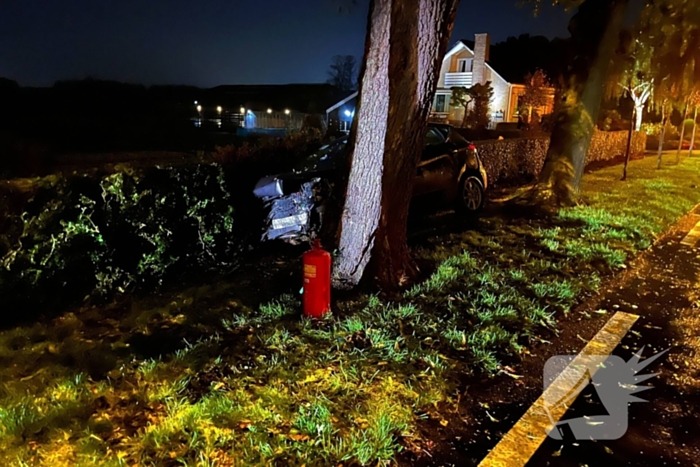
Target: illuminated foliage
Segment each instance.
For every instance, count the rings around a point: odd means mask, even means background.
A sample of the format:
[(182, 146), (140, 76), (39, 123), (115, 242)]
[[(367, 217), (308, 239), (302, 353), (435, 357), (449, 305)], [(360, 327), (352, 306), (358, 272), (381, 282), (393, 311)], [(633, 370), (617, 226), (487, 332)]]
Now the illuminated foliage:
[(468, 88), (464, 87), (452, 87), (452, 100), (459, 106), (464, 107), (464, 115), (462, 127), (475, 129), (479, 130), (484, 129), (488, 126), (490, 120), (489, 113), (489, 105), (493, 95), (493, 88), (490, 81), (482, 84), (480, 83), (475, 84)]
[(166, 277), (176, 277), (190, 270), (229, 269), (235, 265), (244, 241), (235, 231), (234, 211), (223, 170), (218, 166), (199, 165), (191, 168), (152, 169), (142, 173), (130, 171), (119, 172), (99, 179), (83, 176), (68, 180), (60, 180), (55, 185), (39, 190), (21, 217), (21, 231), (7, 241), (10, 246), (1, 259), (0, 288), (10, 310), (15, 299), (27, 305), (38, 302), (48, 306), (54, 296), (74, 300), (90, 295), (108, 297), (131, 288), (150, 288), (160, 285)]
[(536, 124), (533, 120), (534, 114), (539, 109), (546, 107), (551, 98), (551, 84), (547, 76), (544, 71), (537, 69), (534, 73), (528, 74), (525, 78), (525, 91), (519, 99), (520, 111), (528, 114), (528, 123), (531, 125)]

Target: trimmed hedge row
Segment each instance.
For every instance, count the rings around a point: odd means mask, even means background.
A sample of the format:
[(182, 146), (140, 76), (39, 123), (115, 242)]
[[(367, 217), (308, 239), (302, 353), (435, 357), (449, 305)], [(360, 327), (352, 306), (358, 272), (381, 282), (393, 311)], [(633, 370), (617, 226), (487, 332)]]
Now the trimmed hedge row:
[[(515, 139), (475, 141), (489, 178), (490, 183), (516, 184), (529, 182), (537, 177), (543, 166), (550, 142), (550, 138), (521, 138)], [(625, 154), (628, 135), (627, 131), (608, 132), (595, 129), (586, 160), (586, 164), (603, 161), (612, 160)], [(643, 156), (646, 146), (646, 134), (642, 132), (635, 132), (632, 141), (632, 157)]]

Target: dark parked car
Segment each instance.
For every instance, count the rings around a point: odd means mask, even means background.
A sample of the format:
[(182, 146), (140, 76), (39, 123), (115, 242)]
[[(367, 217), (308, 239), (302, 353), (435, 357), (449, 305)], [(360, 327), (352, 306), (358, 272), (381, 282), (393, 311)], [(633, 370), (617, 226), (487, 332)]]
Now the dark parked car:
[[(264, 177), (258, 181), (253, 193), (263, 200), (269, 211), (262, 240), (280, 239), (294, 243), (311, 237), (320, 229), (324, 208), (324, 201), (330, 192), (330, 186), (336, 179), (344, 165), (348, 154), (347, 136), (327, 144), (301, 162), (293, 172)], [(466, 213), (475, 213), (483, 208), (487, 183), (487, 177), (475, 146), (463, 138), (455, 129), (448, 125), (430, 123), (424, 141), (424, 147), (414, 183), (413, 197), (443, 193), (448, 201), (456, 202), (456, 209)]]

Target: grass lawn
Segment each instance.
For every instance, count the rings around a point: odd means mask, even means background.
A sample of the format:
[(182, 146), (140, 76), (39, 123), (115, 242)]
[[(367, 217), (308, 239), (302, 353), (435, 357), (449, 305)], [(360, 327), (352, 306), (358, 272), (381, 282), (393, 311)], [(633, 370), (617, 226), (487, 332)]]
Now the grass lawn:
[(485, 215), (473, 229), (430, 238), (414, 250), (417, 258), (433, 272), (425, 281), (391, 300), (359, 293), (337, 301), (333, 314), (319, 323), (301, 319), (296, 286), (270, 301), (251, 293), (250, 278), (203, 286), (173, 294), (67, 313), (52, 321), (0, 331), (0, 454), (4, 465), (94, 466), (173, 465), (227, 466), (240, 465), (390, 465), (398, 452), (418, 445), (414, 428), (423, 417), (440, 418), (440, 407), (455, 403), (463, 376), (508, 374), (517, 380), (512, 368), (533, 343), (556, 339), (558, 318), (591, 293), (700, 200), (700, 157), (656, 171), (653, 157), (631, 163), (628, 182), (619, 182), (621, 167), (612, 167), (584, 175), (583, 195), (588, 205), (560, 211), (554, 218), (534, 218), (505, 212)]

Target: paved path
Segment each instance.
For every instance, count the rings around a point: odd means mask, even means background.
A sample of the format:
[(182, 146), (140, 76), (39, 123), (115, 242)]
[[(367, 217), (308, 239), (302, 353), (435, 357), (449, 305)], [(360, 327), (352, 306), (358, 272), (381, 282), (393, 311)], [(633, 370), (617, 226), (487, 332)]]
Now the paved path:
[[(651, 402), (631, 403), (629, 407), (629, 427), (625, 435), (615, 441), (588, 441), (571, 439), (557, 440), (547, 438), (530, 460), (527, 466), (684, 466), (700, 466), (700, 235), (700, 208), (682, 220), (671, 233), (665, 237), (640, 258), (636, 272), (628, 282), (619, 288), (607, 292), (599, 307), (610, 312), (623, 311), (641, 316), (612, 353), (628, 361), (636, 351), (645, 346), (643, 356), (647, 357), (670, 347), (668, 353), (644, 371), (660, 374), (642, 384), (654, 387), (636, 395)], [(595, 390), (590, 384), (575, 401), (563, 419), (606, 414)]]

